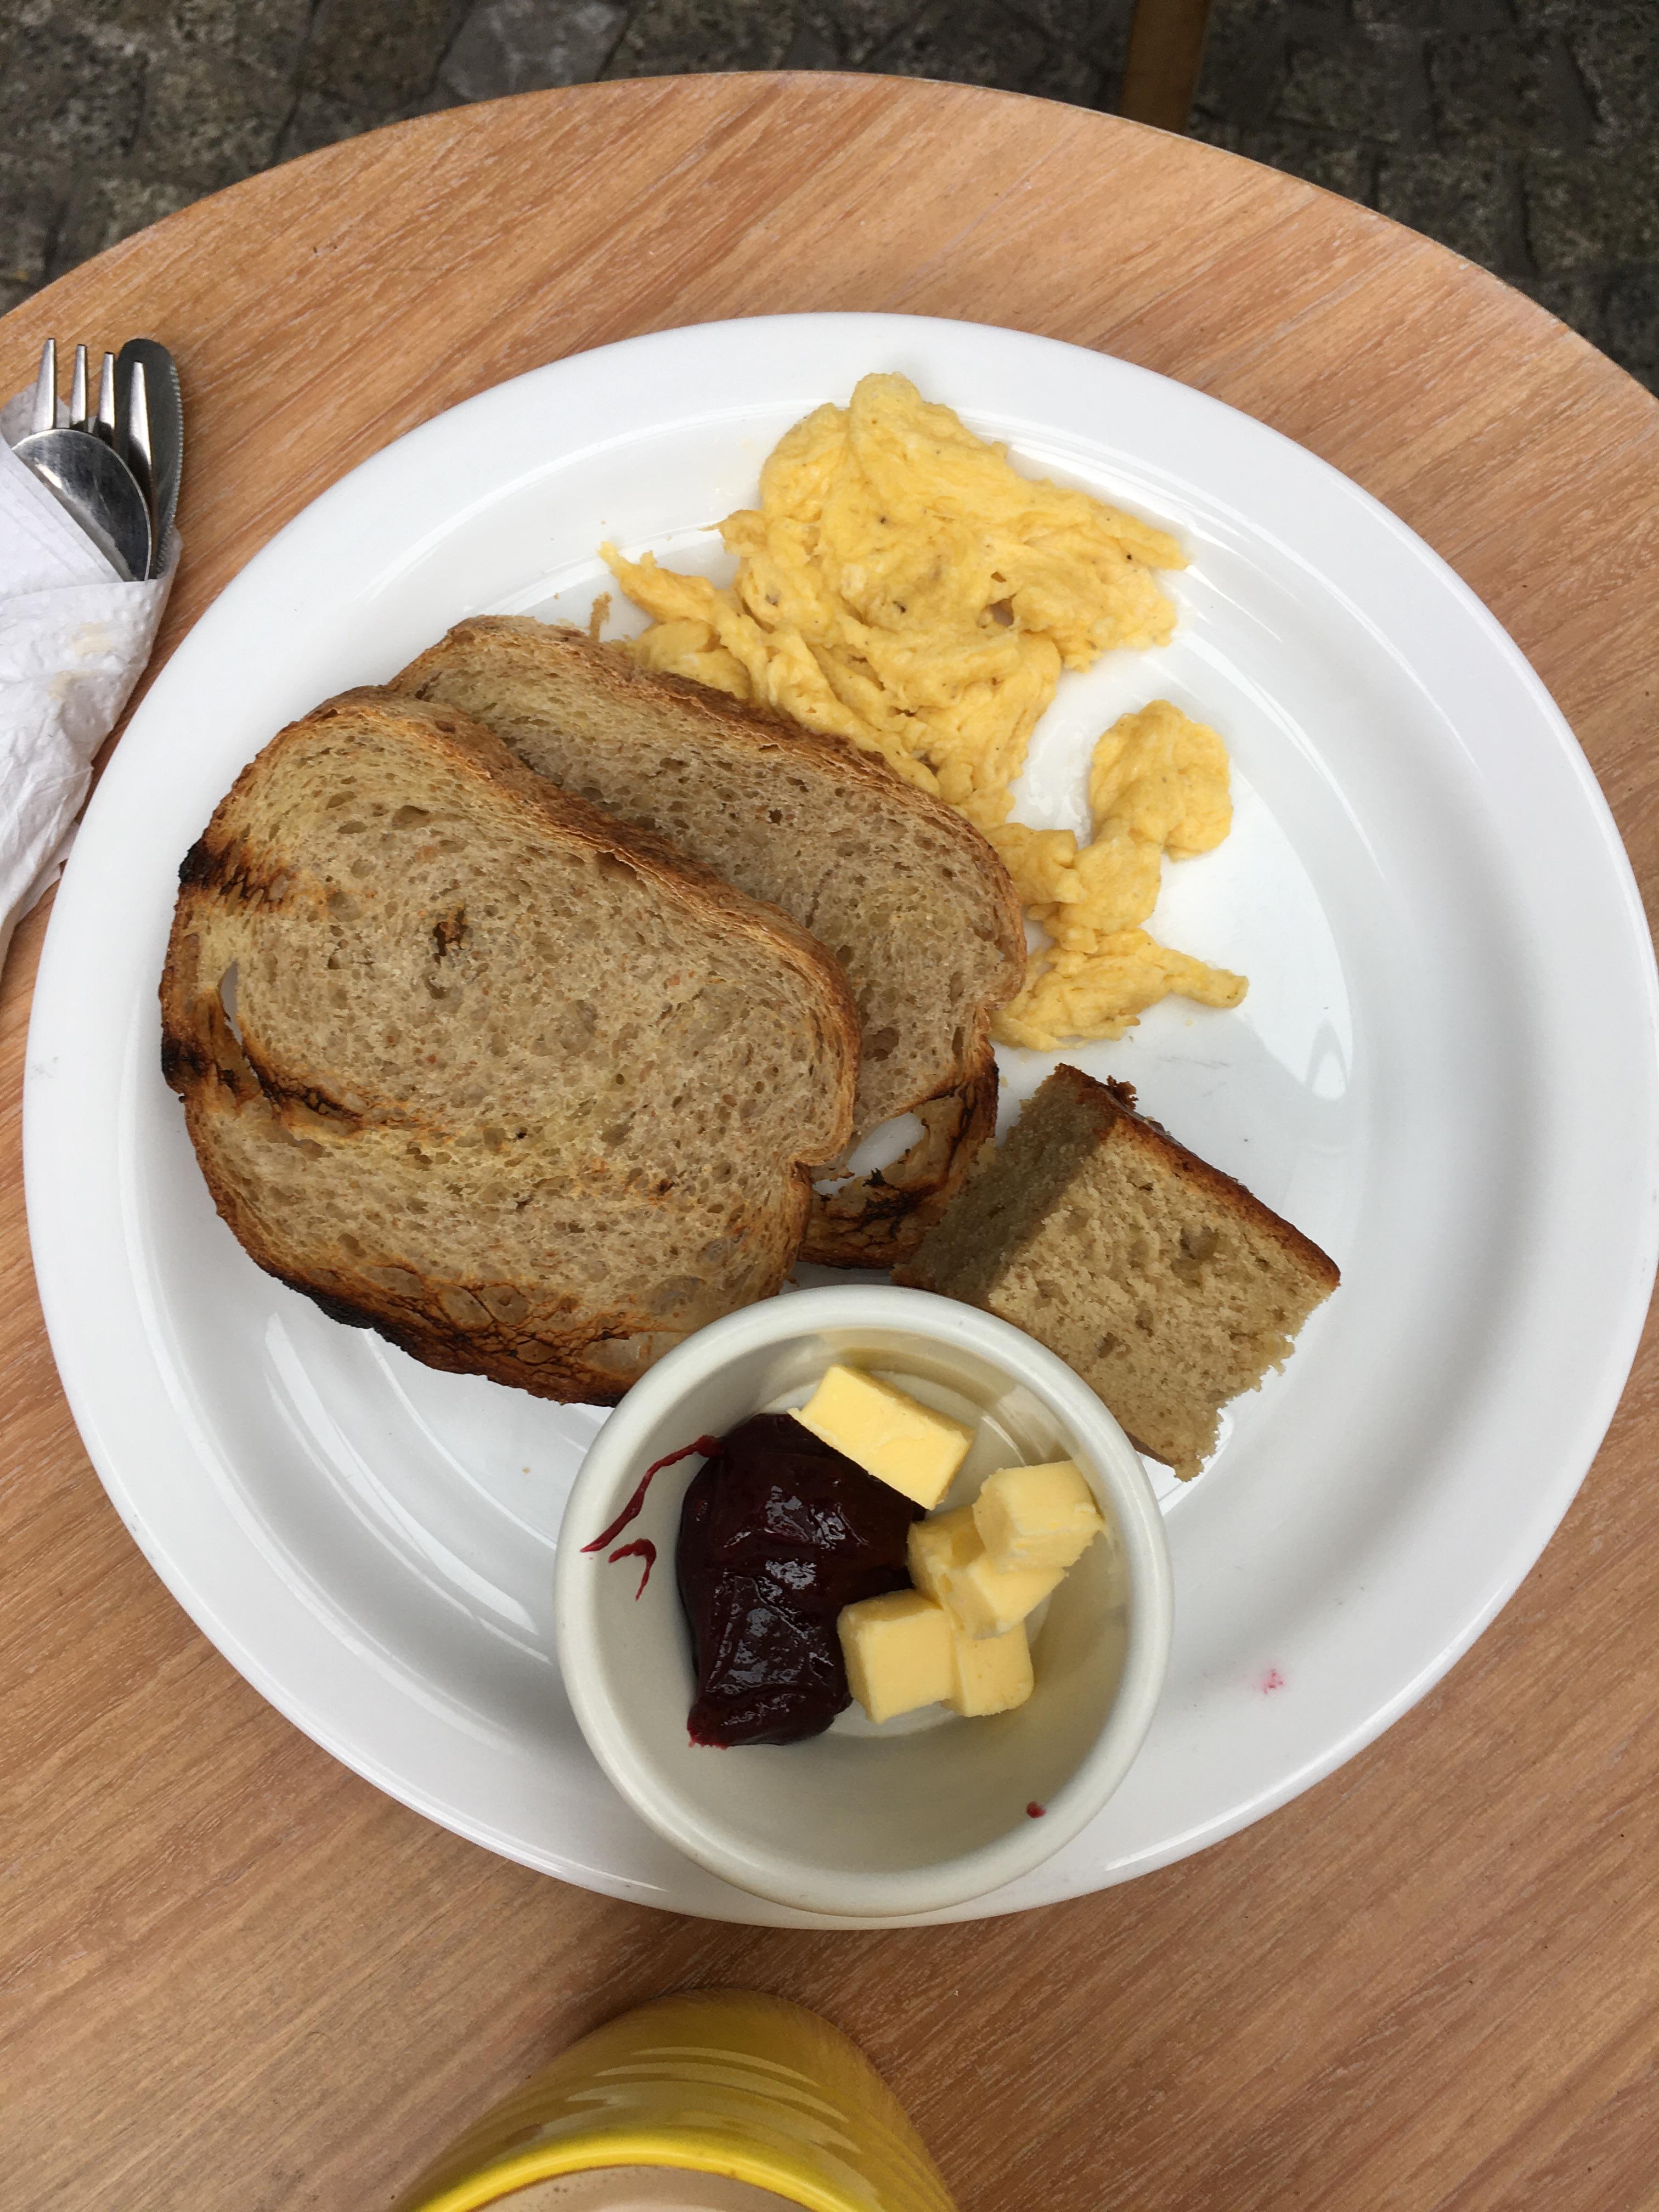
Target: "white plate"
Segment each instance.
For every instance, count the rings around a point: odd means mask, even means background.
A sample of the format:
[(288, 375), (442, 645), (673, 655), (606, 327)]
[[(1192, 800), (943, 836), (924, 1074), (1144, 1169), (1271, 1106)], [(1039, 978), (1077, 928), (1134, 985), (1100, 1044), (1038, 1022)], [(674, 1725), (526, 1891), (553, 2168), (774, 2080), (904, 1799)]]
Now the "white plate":
[[(1234, 760), (1237, 827), (1218, 853), (1172, 868), (1156, 928), (1253, 980), (1235, 1014), (1166, 1002), (1125, 1042), (1069, 1056), (1137, 1082), (1145, 1107), (1327, 1247), (1346, 1279), (1282, 1375), (1237, 1407), (1221, 1452), (1190, 1488), (1165, 1486), (1177, 1627), (1166, 1694), (1142, 1758), (1102, 1817), (1041, 1870), (963, 1912), (1013, 1910), (1085, 1892), (1172, 1861), (1265, 1814), (1340, 1765), (1424, 1693), (1492, 1617), (1539, 1555), (1597, 1449), (1632, 1357), (1655, 1268), (1659, 1081), (1653, 958), (1627, 863), (1588, 764), (1522, 657), (1462, 583), (1395, 518), (1319, 460), (1212, 399), (1116, 361), (1012, 332), (913, 319), (835, 315), (751, 321), (646, 337), (550, 366), (481, 396), (397, 442), (299, 515), (241, 574), (179, 648), (134, 719), (88, 814), (52, 920), (29, 1038), (26, 1132), (30, 1230), (47, 1322), (76, 1419), (115, 1506), (180, 1602), (252, 1683), (320, 1743), (407, 1803), (492, 1848), (580, 1884), (697, 1914), (786, 1920), (678, 1858), (615, 1799), (579, 1738), (556, 1670), (550, 1594), (562, 1501), (601, 1414), (427, 1370), (263, 1277), (217, 1221), (158, 1066), (156, 992), (179, 861), (240, 768), (283, 723), (343, 686), (385, 678), (459, 617), (483, 610), (585, 611), (599, 581), (599, 541), (709, 560), (703, 526), (754, 496), (758, 463), (787, 425), (873, 368), (900, 368), (1037, 471), (1097, 488), (1176, 529), (1191, 552), (1175, 643), (1066, 680), (1032, 755), (1028, 818), (1080, 823), (1085, 744), (1122, 707), (1167, 694), (1222, 730)], [(1028, 1094), (1050, 1062), (1020, 1052), (1005, 1061), (1010, 1094)]]

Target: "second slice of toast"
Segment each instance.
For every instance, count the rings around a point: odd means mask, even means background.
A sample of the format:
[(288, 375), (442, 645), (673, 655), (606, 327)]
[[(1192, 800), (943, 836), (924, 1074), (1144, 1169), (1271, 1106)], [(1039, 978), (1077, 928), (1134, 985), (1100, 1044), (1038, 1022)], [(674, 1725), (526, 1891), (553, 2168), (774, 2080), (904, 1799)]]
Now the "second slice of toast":
[(817, 1199), (802, 1256), (831, 1264), (882, 1267), (907, 1253), (958, 1187), (995, 1124), (996, 1083), (990, 1019), (1018, 992), (1024, 970), (1024, 926), (1012, 881), (988, 842), (954, 810), (908, 786), (877, 757), (685, 680), (648, 673), (580, 631), (518, 617), (466, 620), (394, 679), (397, 689), (457, 706), (492, 728), (528, 767), (624, 820), (659, 834), (748, 895), (781, 908), (836, 956), (848, 976), (863, 1033), (854, 1143), (890, 1118), (915, 1112), (926, 1133), (900, 1162)]

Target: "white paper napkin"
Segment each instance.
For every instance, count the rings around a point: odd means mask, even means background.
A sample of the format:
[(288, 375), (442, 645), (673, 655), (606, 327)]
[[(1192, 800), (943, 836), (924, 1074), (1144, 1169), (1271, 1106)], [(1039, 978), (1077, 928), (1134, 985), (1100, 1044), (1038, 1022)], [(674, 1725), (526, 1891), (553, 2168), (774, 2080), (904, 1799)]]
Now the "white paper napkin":
[(55, 498), (13, 454), (11, 447), (28, 429), (33, 393), (23, 393), (0, 410), (0, 967), (16, 923), (41, 897), (61, 870), (89, 783), (92, 763), (147, 662), (179, 558), (178, 533), (170, 535), (165, 573), (154, 581), (126, 584)]

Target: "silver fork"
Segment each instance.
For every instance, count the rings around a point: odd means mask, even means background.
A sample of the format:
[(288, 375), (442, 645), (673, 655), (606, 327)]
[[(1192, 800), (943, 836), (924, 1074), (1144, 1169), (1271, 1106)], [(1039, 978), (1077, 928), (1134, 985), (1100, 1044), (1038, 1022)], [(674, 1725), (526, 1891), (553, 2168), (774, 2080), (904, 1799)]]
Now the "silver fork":
[[(55, 340), (47, 340), (43, 349), (29, 433), (12, 449), (128, 580), (143, 580), (149, 572), (153, 539), (149, 502), (132, 469), (117, 450), (114, 356), (105, 354), (97, 413), (89, 413), (86, 347), (76, 346), (72, 378), (69, 428), (57, 425), (57, 352)], [(135, 403), (143, 396), (135, 385)]]
[[(116, 444), (115, 355), (106, 349), (102, 357), (96, 415), (88, 415), (88, 349), (83, 344), (76, 345), (69, 410), (70, 428), (99, 436), (112, 448)], [(33, 428), (37, 431), (55, 427), (57, 367), (55, 339), (46, 341), (38, 382)]]
[[(102, 355), (97, 415), (88, 416), (88, 348), (82, 343), (75, 348), (70, 407), (70, 427), (100, 437), (123, 459), (143, 495), (151, 523), (150, 573), (156, 570), (162, 549), (156, 541), (162, 526), (159, 518), (146, 368), (142, 360), (133, 362), (124, 422), (118, 417), (118, 379), (116, 355), (107, 350)], [(41, 377), (47, 375), (47, 355), (51, 356), (52, 396), (48, 404), (55, 415), (56, 341), (49, 339), (43, 352)], [(36, 427), (40, 425), (41, 394), (37, 388)]]

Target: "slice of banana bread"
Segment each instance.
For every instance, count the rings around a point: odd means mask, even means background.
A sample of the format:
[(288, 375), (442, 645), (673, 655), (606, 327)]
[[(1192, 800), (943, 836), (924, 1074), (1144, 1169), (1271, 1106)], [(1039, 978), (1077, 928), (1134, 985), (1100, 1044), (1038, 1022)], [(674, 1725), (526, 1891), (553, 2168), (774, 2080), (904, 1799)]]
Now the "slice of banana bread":
[(1339, 1269), (1322, 1250), (1228, 1176), (1206, 1164), (1136, 1111), (1133, 1088), (1060, 1065), (1038, 1089), (997, 1155), (987, 1158), (896, 1279), (980, 1306), (1023, 1328), (1066, 1361), (1114, 1413), (1139, 1448), (1190, 1479), (1215, 1444), (1220, 1407), (1284, 1363), (1307, 1316), (1340, 1284)]

